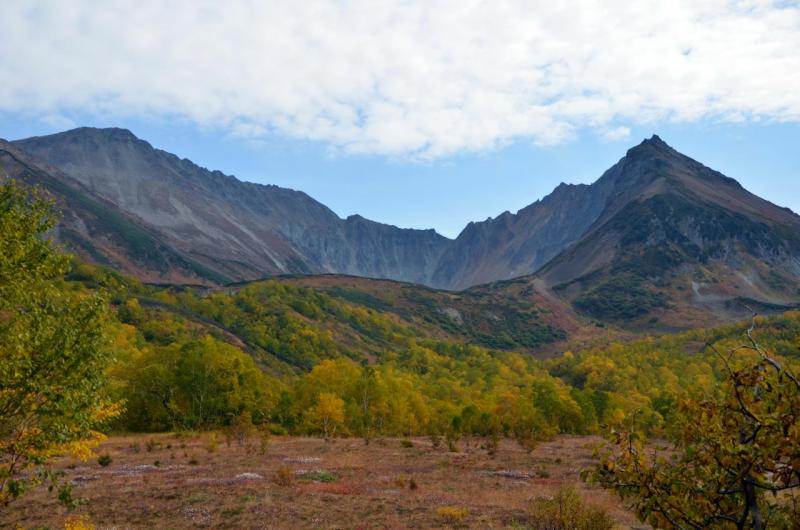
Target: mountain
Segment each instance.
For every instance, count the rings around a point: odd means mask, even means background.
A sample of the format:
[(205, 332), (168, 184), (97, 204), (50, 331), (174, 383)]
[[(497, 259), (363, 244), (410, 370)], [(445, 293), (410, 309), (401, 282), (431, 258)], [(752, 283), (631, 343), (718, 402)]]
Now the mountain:
[(441, 288), (462, 289), (485, 283), (513, 278), (529, 274), (537, 270), (570, 244), (577, 240), (601, 214), (614, 188), (613, 179), (602, 179), (591, 185), (573, 185), (561, 184), (549, 195), (514, 214), (505, 212), (496, 218), (481, 222), (470, 223), (444, 252), (437, 265), (430, 283)]
[(737, 182), (674, 150), (655, 135), (633, 148), (594, 185), (613, 183), (613, 189), (602, 212), (581, 237), (551, 260), (534, 276), (540, 284), (571, 303), (580, 313), (604, 322), (647, 323), (665, 327), (686, 328), (688, 323), (710, 323), (744, 317), (750, 310), (773, 311), (794, 307), (800, 300), (800, 217), (788, 209), (779, 207), (748, 192)]
[(82, 259), (112, 267), (145, 281), (167, 281), (175, 283), (224, 282), (227, 278), (216, 273), (176, 249), (173, 241), (141, 219), (124, 211), (108, 200), (95, 194), (80, 182), (59, 170), (33, 158), (12, 144), (0, 139), (0, 180), (11, 177), (44, 189), (56, 202), (56, 207), (61, 213), (61, 220), (52, 234)]
[[(709, 325), (744, 316), (748, 306), (771, 312), (795, 306), (800, 297), (800, 216), (747, 192), (737, 182), (681, 154), (655, 136), (630, 149), (622, 159), (591, 185), (559, 185), (550, 195), (513, 214), (507, 212), (483, 222), (470, 223), (454, 241), (429, 230), (406, 230), (354, 216), (343, 219), (304, 193), (288, 189), (243, 182), (217, 171), (210, 171), (151, 146), (125, 129), (81, 129), (2, 144), (6, 158), (16, 160), (14, 172), (26, 171), (42, 181), (66, 206), (59, 237), (82, 255), (148, 281), (219, 284), (272, 276), (329, 274), (350, 276), (395, 280), (458, 292), (461, 301), (480, 295), (482, 302), (458, 308), (444, 295), (416, 297), (432, 311), (414, 310), (432, 320), (447, 315), (464, 323), (462, 333), (477, 337), (485, 332), (481, 319), (515, 319), (495, 309), (502, 305), (546, 311), (546, 324), (573, 334), (590, 322), (649, 329), (685, 328), (690, 321)], [(371, 288), (361, 284), (355, 291), (387, 297), (392, 283), (376, 283)], [(514, 331), (508, 345), (527, 343)]]
[[(325, 206), (299, 191), (244, 182), (220, 172), (204, 169), (189, 161), (157, 149), (123, 129), (80, 128), (62, 133), (12, 142), (14, 146), (47, 165), (56, 168), (79, 183), (93, 195), (146, 224), (168, 246), (212, 273), (199, 275), (201, 280), (241, 280), (288, 273), (340, 273), (424, 283), (449, 240), (431, 230), (407, 230), (370, 221), (358, 216), (342, 219)], [(175, 274), (157, 270), (147, 272), (168, 281)]]

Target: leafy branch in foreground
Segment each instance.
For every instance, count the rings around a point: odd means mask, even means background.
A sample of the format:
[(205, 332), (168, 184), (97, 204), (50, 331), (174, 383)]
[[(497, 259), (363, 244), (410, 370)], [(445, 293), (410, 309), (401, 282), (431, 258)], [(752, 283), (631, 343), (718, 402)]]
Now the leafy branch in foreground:
[(644, 438), (632, 430), (612, 432), (613, 445), (608, 448), (590, 478), (630, 501), (638, 516), (657, 527), (688, 529), (719, 528), (796, 528), (800, 527), (800, 426), (800, 382), (788, 367), (764, 350), (752, 336), (757, 320), (755, 316), (747, 333), (749, 343), (724, 354), (710, 343), (707, 348), (718, 356), (725, 372), (722, 385), (714, 395), (683, 400), (679, 408), (678, 424), (673, 435), (674, 448), (667, 451), (649, 450)]
[(11, 181), (0, 186), (0, 505), (4, 505), (23, 494), (32, 481), (53, 477), (41, 466), (54, 454), (67, 453), (85, 457), (102, 437), (95, 429), (106, 420), (119, 414), (119, 406), (104, 399), (105, 370), (109, 360), (101, 350), (106, 304), (101, 295), (87, 296), (66, 291), (57, 285), (68, 265), (68, 257), (58, 253), (42, 235), (56, 224), (51, 203), (42, 194)]

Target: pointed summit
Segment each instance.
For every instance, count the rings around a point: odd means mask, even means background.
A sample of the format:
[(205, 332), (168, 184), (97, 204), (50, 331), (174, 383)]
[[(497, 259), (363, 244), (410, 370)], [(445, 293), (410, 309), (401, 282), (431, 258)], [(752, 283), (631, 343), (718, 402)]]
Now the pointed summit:
[(626, 154), (626, 156), (648, 154), (652, 155), (655, 154), (667, 154), (665, 153), (677, 154), (678, 153), (657, 135), (655, 134), (649, 138), (644, 140), (637, 145), (629, 149)]

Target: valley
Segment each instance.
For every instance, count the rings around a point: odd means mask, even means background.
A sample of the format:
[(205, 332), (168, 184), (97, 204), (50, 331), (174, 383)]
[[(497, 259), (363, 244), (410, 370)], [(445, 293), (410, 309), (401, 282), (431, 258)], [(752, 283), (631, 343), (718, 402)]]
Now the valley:
[(168, 2), (5, 0), (0, 25), (0, 530), (278, 529), (799, 530), (800, 520), (800, 1), (633, 2), (282, 1)]
[[(563, 187), (521, 212), (469, 227), (454, 241), (428, 231), (407, 231), (357, 218), (342, 219), (300, 192), (250, 184), (194, 166), (117, 129), (69, 132), (59, 137), (0, 144), (0, 160), (8, 176), (0, 187), (5, 250), (0, 265), (0, 331), (10, 337), (0, 407), (28, 410), (32, 418), (53, 406), (70, 406), (43, 428), (28, 429), (26, 417), (8, 416), (21, 440), (4, 447), (27, 456), (9, 459), (0, 491), (12, 507), (0, 519), (3, 525), (49, 525), (70, 518), (139, 528), (167, 521), (171, 527), (258, 527), (267, 516), (274, 528), (349, 526), (355, 513), (369, 527), (540, 527), (569, 511), (586, 516), (580, 530), (634, 527), (636, 517), (659, 527), (667, 513), (611, 496), (629, 465), (664, 465), (628, 455), (644, 439), (670, 454), (693, 427), (695, 408), (723, 411), (701, 420), (728, 422), (738, 406), (761, 421), (741, 400), (719, 405), (745, 384), (765, 385), (771, 405), (751, 405), (775, 417), (754, 430), (776, 438), (768, 445), (793, 458), (791, 439), (800, 407), (790, 387), (800, 360), (800, 243), (798, 215), (753, 196), (733, 181), (676, 152), (657, 137), (642, 142), (590, 187)], [(436, 272), (451, 252), (464, 253), (456, 262), (472, 267), (444, 280)], [(27, 402), (62, 391), (48, 382), (55, 372), (71, 385), (68, 401)], [(53, 435), (65, 438), (43, 459), (39, 441)], [(733, 432), (719, 427), (713, 449), (722, 450)], [(774, 520), (792, 520), (790, 504), (778, 503)], [(504, 269), (524, 257), (523, 275)], [(568, 209), (577, 205), (587, 209), (575, 217)], [(69, 365), (62, 356), (85, 356)], [(294, 462), (320, 464), (310, 471)], [(31, 488), (24, 502), (11, 502)]]

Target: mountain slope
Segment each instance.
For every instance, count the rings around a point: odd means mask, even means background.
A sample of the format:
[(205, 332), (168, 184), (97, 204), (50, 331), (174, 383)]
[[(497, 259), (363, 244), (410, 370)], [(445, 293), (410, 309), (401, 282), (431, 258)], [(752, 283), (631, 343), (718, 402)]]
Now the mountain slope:
[(174, 241), (180, 251), (220, 275), (239, 280), (286, 273), (313, 273), (336, 272), (373, 277), (389, 277), (410, 282), (423, 282), (449, 240), (431, 230), (405, 230), (355, 217), (342, 220), (328, 208), (301, 192), (277, 187), (243, 182), (217, 171), (210, 171), (154, 147), (123, 129), (80, 128), (62, 133), (16, 141), (14, 145), (68, 174), (95, 194), (143, 220)]
[(10, 143), (0, 140), (0, 168), (5, 176), (42, 188), (56, 200), (56, 207), (63, 214), (53, 235), (82, 258), (104, 265), (108, 265), (146, 281), (184, 283), (227, 282), (229, 278), (216, 273), (177, 250), (172, 241), (163, 234), (140, 219), (121, 210), (112, 203), (94, 194), (79, 182), (55, 168), (37, 161)]
[(580, 238), (604, 216), (608, 217), (611, 212), (636, 196), (639, 177), (646, 179), (651, 170), (646, 152), (648, 145), (659, 143), (667, 146), (657, 137), (642, 144), (643, 148), (631, 151), (590, 185), (561, 184), (550, 194), (513, 214), (506, 212), (494, 219), (469, 224), (445, 251), (439, 261), (431, 283), (440, 287), (461, 289), (480, 284), (529, 275), (535, 272)]
[(749, 193), (735, 181), (679, 153), (655, 136), (630, 150), (615, 167), (618, 174), (615, 192), (599, 217), (579, 240), (548, 263), (537, 275), (542, 282), (569, 301), (582, 313), (602, 321), (637, 323), (660, 321), (665, 327), (686, 327), (687, 323), (704, 323), (741, 317), (749, 311), (744, 306), (776, 310), (794, 306), (800, 298), (800, 216)]
[(377, 311), (394, 314), (422, 330), (426, 336), (439, 337), (443, 336), (491, 348), (532, 352), (544, 346), (564, 339), (579, 326), (575, 321), (559, 313), (560, 305), (553, 306), (547, 297), (534, 293), (523, 296), (511, 289), (501, 290), (490, 287), (479, 287), (461, 292), (444, 291), (417, 285), (388, 280), (379, 280), (337, 275), (317, 275), (313, 276), (279, 277), (275, 281), (285, 285), (307, 287), (339, 299)]
[(592, 224), (602, 212), (608, 199), (615, 190), (616, 173), (613, 167), (596, 182), (590, 185), (575, 185), (561, 184), (551, 194), (513, 214), (505, 212), (496, 218), (476, 223), (470, 223), (445, 251), (436, 268), (431, 283), (436, 286), (455, 289), (461, 289), (484, 283), (509, 279), (533, 273), (570, 244), (577, 240)]

